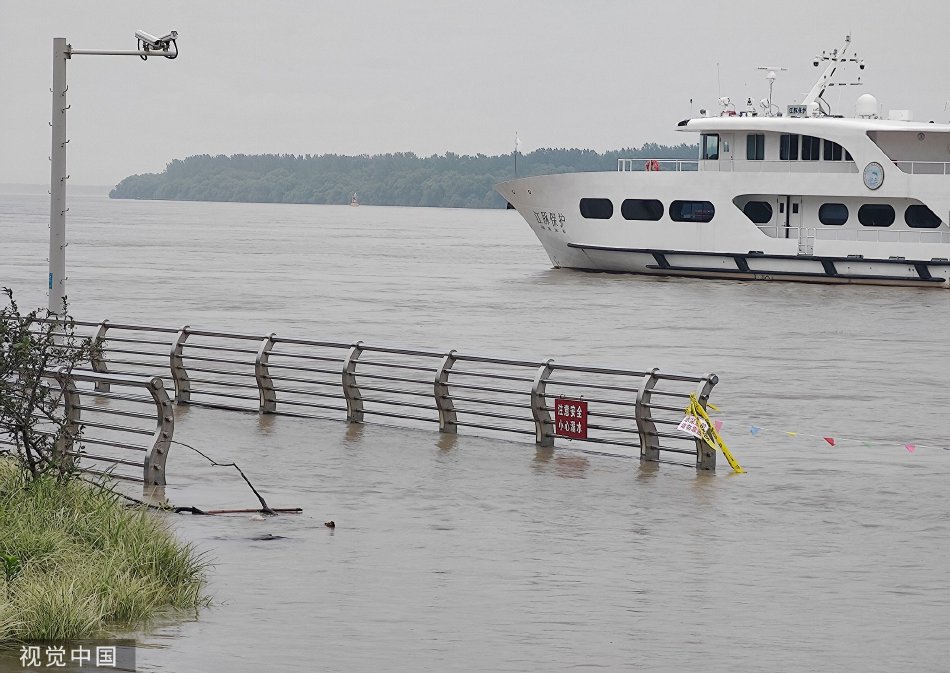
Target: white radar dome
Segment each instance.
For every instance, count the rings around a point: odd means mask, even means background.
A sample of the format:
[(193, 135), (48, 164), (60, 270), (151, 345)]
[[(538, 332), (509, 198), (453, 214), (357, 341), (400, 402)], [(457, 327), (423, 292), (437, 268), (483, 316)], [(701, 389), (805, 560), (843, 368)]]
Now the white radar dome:
[(855, 108), (856, 116), (862, 118), (877, 118), (878, 116), (879, 105), (877, 99), (872, 94), (863, 94), (856, 100)]

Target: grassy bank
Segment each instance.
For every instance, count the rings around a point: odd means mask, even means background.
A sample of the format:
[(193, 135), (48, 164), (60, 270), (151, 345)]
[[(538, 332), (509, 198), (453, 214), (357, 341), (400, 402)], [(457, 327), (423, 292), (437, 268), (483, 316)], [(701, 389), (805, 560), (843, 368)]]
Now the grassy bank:
[(79, 481), (60, 485), (47, 478), (28, 483), (14, 461), (2, 457), (0, 461), (0, 645), (23, 640), (57, 640), (88, 637), (136, 626), (159, 613), (171, 610), (193, 610), (207, 602), (203, 592), (206, 564), (191, 546), (178, 542), (155, 514), (143, 509), (131, 509), (118, 497)]

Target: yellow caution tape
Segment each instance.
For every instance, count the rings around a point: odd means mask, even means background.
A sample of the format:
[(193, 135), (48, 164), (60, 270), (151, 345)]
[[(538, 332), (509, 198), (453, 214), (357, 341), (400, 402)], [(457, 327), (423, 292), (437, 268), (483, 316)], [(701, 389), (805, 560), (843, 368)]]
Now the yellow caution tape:
[[(719, 448), (736, 474), (745, 472), (731, 453), (716, 429), (715, 425), (701, 405), (699, 404), (695, 393), (691, 393), (690, 398), (690, 402), (685, 412), (687, 416), (692, 416), (703, 419), (706, 423), (705, 430), (700, 423), (698, 424), (702, 439), (713, 449)], [(711, 408), (716, 409), (712, 404), (707, 403)]]

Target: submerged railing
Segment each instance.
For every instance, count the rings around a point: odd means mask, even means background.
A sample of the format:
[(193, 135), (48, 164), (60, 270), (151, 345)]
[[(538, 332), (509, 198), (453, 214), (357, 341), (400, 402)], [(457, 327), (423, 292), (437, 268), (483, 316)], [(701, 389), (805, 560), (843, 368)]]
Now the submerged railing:
[[(59, 402), (66, 425), (63, 441), (55, 449), (61, 455), (76, 461), (77, 468), (84, 473), (143, 484), (147, 487), (166, 485), (165, 464), (174, 431), (174, 411), (161, 378), (114, 374), (74, 369), (71, 373), (49, 372), (47, 379), (50, 386), (59, 386)], [(16, 445), (11, 437), (0, 435), (0, 446), (9, 449)]]
[[(717, 379), (714, 374), (694, 375), (524, 359), (370, 344), (191, 329), (76, 321), (77, 328), (102, 339), (102, 355), (92, 363), (99, 375), (144, 375), (162, 378), (175, 392), (175, 403), (242, 411), (302, 417), (336, 419), (353, 423), (373, 421), (416, 427), (427, 424), (446, 434), (471, 429), (494, 436), (527, 436), (543, 448), (570, 442), (636, 451), (644, 460), (660, 460), (664, 454), (690, 456), (698, 469), (715, 469), (716, 455), (706, 444), (677, 428), (693, 394), (704, 408)], [(110, 380), (96, 381), (96, 391), (109, 394)], [(581, 419), (580, 408), (586, 404), (586, 412)]]

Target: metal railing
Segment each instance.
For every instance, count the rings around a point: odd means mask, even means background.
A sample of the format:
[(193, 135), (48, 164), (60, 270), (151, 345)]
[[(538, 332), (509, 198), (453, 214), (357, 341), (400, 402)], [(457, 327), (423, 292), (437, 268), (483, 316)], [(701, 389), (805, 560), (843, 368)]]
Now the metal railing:
[[(174, 430), (174, 413), (172, 404), (159, 377), (132, 376), (73, 369), (72, 373), (48, 372), (49, 385), (58, 385), (66, 426), (63, 443), (55, 449), (61, 454), (72, 458), (81, 472), (139, 483), (147, 487), (166, 485), (165, 465)], [(0, 436), (0, 446), (15, 447), (13, 439), (7, 436)]]
[(665, 159), (655, 158), (633, 159), (620, 158), (618, 162), (617, 170), (620, 172), (643, 171), (654, 170), (648, 167), (653, 162), (657, 170), (679, 172), (688, 171), (697, 171), (698, 167), (699, 161), (695, 159)]
[(856, 164), (852, 161), (789, 160), (747, 160), (740, 158), (707, 159), (702, 161), (699, 169), (703, 171), (722, 172), (779, 173), (797, 173), (806, 174), (810, 173), (831, 174), (853, 174), (858, 172)]
[(950, 175), (950, 163), (946, 162), (914, 161), (910, 160), (892, 160), (894, 163), (902, 172), (914, 175)]
[(789, 239), (801, 239), (840, 241), (919, 243), (950, 243), (950, 232), (929, 230), (912, 230), (865, 227), (860, 229), (840, 227), (808, 227), (786, 226), (782, 224), (761, 224), (757, 226), (761, 232), (772, 238)]
[(950, 243), (950, 232), (929, 230), (906, 230), (868, 227), (859, 229), (850, 229), (846, 228), (838, 229), (823, 228), (817, 229), (816, 237), (820, 240), (855, 241), (872, 242), (929, 243)]
[[(450, 434), (469, 429), (495, 436), (531, 436), (537, 445), (547, 447), (568, 442), (635, 449), (644, 460), (659, 460), (662, 452), (691, 456), (699, 469), (715, 469), (715, 453), (703, 442), (677, 429), (692, 393), (703, 407), (719, 378), (714, 374), (694, 375), (491, 356), (370, 344), (359, 341), (348, 343), (265, 335), (136, 325), (76, 321), (77, 326), (102, 339), (102, 356), (92, 363), (99, 373), (131, 374), (144, 372), (164, 379), (175, 391), (175, 403), (300, 417), (337, 419), (354, 423), (372, 421), (417, 427), (425, 424)], [(555, 405), (558, 399), (586, 400), (589, 408), (587, 439), (561, 438), (555, 425)], [(98, 391), (108, 392), (109, 381), (97, 382)]]

